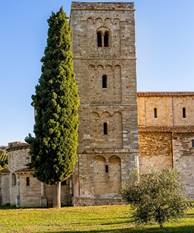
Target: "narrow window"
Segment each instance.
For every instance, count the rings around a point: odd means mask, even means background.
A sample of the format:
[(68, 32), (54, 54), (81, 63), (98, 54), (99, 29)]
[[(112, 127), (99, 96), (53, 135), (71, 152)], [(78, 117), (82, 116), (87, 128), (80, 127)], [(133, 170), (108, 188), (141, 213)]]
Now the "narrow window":
[(107, 30), (104, 34), (104, 47), (109, 47), (109, 33)]
[(30, 177), (26, 177), (26, 186), (30, 186)]
[(154, 118), (157, 118), (158, 117), (157, 112), (157, 108), (154, 108)]
[(108, 126), (106, 122), (103, 124), (103, 131), (104, 135), (107, 135), (108, 133)]
[(12, 186), (15, 186), (16, 184), (16, 175), (14, 174), (12, 174)]
[(109, 166), (107, 165), (105, 165), (105, 172), (108, 173), (109, 171)]
[(102, 33), (103, 32), (99, 31), (97, 33), (97, 45), (98, 47), (102, 47)]
[(192, 140), (192, 148), (194, 148), (194, 140)]
[(182, 108), (182, 114), (183, 118), (186, 118), (186, 108), (184, 108), (186, 107)]
[(103, 75), (102, 78), (102, 88), (107, 88), (107, 75)]

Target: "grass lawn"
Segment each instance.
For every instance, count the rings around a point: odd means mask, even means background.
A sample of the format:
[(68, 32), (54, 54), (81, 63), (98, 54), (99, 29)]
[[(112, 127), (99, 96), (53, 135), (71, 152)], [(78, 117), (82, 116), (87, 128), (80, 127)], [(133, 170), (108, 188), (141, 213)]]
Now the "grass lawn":
[(63, 208), (59, 210), (55, 209), (0, 209), (0, 233), (30, 233), (34, 232), (39, 233), (65, 233), (63, 232), (69, 233), (78, 232), (82, 233), (86, 232), (107, 233), (160, 233), (164, 232), (173, 233), (194, 233), (194, 209), (191, 209), (183, 219), (180, 219), (177, 223), (173, 222), (166, 224), (166, 231), (162, 231), (155, 225), (151, 225), (147, 226), (143, 229), (134, 225), (131, 218), (132, 211), (129, 206), (100, 206), (96, 207), (69, 207)]

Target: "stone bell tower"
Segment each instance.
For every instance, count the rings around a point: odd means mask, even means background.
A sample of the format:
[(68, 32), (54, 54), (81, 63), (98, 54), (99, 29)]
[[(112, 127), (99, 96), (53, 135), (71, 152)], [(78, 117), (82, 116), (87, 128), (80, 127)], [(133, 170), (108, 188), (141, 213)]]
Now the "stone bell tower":
[(73, 41), (73, 52), (74, 66), (79, 89), (79, 93), (81, 101), (80, 112), (78, 163), (75, 173), (73, 182), (74, 188), (74, 205), (117, 204), (121, 202), (120, 192), (127, 180), (130, 173), (138, 168), (138, 143), (137, 120), (136, 91), (136, 68), (135, 37), (134, 4), (117, 2), (107, 3), (103, 2), (99, 3), (73, 2), (71, 10), (71, 21)]

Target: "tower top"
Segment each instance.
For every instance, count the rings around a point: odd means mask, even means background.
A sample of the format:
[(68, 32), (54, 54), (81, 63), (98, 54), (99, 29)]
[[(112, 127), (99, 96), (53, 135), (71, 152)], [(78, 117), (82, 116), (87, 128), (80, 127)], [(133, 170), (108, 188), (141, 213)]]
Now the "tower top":
[(107, 11), (114, 10), (119, 11), (126, 10), (124, 11), (129, 10), (129, 11), (134, 10), (134, 3), (132, 2), (72, 2), (71, 9), (74, 10), (92, 10), (96, 11), (107, 10)]

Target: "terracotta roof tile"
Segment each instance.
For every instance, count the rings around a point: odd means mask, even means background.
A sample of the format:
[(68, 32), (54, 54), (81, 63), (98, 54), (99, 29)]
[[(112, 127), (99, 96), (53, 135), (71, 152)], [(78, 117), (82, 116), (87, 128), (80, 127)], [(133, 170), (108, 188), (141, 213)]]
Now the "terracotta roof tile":
[(181, 96), (179, 97), (186, 96), (194, 96), (194, 92), (137, 92), (137, 96), (140, 97), (159, 97), (174, 96), (178, 97)]

